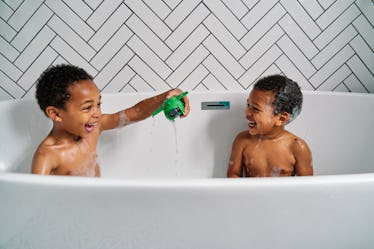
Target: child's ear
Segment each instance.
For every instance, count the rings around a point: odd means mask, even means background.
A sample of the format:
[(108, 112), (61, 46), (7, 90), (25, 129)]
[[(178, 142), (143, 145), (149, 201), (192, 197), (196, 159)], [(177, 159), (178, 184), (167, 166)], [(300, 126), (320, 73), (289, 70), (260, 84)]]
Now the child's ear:
[(60, 111), (59, 109), (53, 106), (48, 106), (46, 109), (46, 113), (51, 120), (52, 118), (52, 120), (57, 122), (61, 122)]
[(290, 114), (286, 112), (282, 112), (278, 114), (278, 116), (277, 125), (282, 126), (284, 126), (288, 122), (290, 118)]

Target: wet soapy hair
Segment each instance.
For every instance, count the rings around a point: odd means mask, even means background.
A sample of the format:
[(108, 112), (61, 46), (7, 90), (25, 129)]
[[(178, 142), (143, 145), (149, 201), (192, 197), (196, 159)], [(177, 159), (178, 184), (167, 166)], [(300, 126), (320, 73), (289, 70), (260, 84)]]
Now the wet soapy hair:
[(47, 106), (53, 106), (59, 108), (64, 109), (66, 102), (70, 99), (71, 95), (68, 90), (68, 87), (82, 80), (91, 80), (94, 78), (85, 71), (85, 70), (76, 66), (64, 64), (59, 64), (61, 65), (52, 66), (45, 70), (40, 76), (37, 82), (35, 95), (40, 108), (45, 113)]
[(274, 116), (282, 112), (286, 112), (290, 114), (290, 119), (288, 123), (292, 121), (300, 114), (302, 107), (303, 96), (300, 88), (298, 84), (294, 81), (284, 76), (280, 75), (273, 75), (262, 78), (256, 82), (253, 88), (254, 89), (265, 91), (271, 91), (274, 95), (273, 110), (274, 108)]

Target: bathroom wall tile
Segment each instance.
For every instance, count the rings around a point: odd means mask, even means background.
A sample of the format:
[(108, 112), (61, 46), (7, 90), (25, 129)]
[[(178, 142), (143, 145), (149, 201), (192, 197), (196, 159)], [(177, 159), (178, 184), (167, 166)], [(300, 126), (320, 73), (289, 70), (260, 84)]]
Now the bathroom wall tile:
[[(86, 20), (92, 15), (93, 11), (91, 8), (92, 7), (86, 4), (88, 4), (87, 1), (66, 0), (65, 0), (63, 1), (79, 16), (84, 20)], [(95, 9), (94, 7), (93, 9)], [(103, 17), (102, 18), (103, 20)]]
[(151, 29), (144, 24), (142, 20), (139, 19), (136, 15), (132, 15), (126, 22), (126, 24), (137, 36), (142, 38), (143, 42), (147, 44), (152, 50), (156, 52), (158, 56), (164, 60), (165, 59), (172, 53), (171, 49), (156, 35), (155, 35)]
[(99, 50), (113, 35), (122, 25), (129, 16), (130, 16), (131, 12), (128, 8), (128, 7), (122, 4), (106, 19), (107, 20), (103, 24), (91, 38), (89, 41), (90, 45), (97, 50)]
[(220, 41), (220, 42), (229, 52), (237, 60), (242, 56), (244, 55), (246, 51), (244, 47), (239, 43), (231, 33), (214, 15), (210, 14), (204, 21), (204, 24), (209, 30), (216, 39)]
[(241, 65), (242, 65), (247, 69), (257, 62), (258, 59), (269, 49), (273, 46), (275, 42), (279, 40), (284, 33), (284, 32), (280, 27), (279, 25), (276, 25), (270, 29), (262, 38), (258, 40), (256, 44), (250, 49), (247, 52), (240, 60)]
[[(118, 5), (119, 7), (122, 1), (120, 0), (112, 0), (110, 1), (103, 1), (95, 10), (90, 16), (87, 20), (87, 22), (90, 26), (90, 27), (96, 31), (113, 15), (113, 13), (117, 13)], [(86, 16), (82, 19), (86, 20)]]
[(209, 15), (209, 11), (208, 10), (205, 6), (201, 4), (181, 23), (165, 41), (168, 46), (172, 49), (175, 50), (193, 31), (196, 27), (202, 23), (205, 18)]
[(14, 38), (11, 43), (14, 47), (20, 51), (21, 51), (27, 46), (34, 36), (34, 34), (39, 32), (52, 15), (52, 12), (44, 5), (42, 5), (30, 19), (20, 30)]
[(204, 0), (204, 3), (215, 16), (219, 19), (220, 19), (224, 26), (231, 31), (232, 34), (238, 39), (242, 38), (243, 36), (247, 31), (247, 30), (243, 24), (227, 9), (221, 1), (209, 0)]
[(126, 4), (149, 28), (159, 37), (163, 40), (167, 38), (171, 32), (171, 30), (163, 23), (161, 19), (150, 10), (148, 6), (145, 5), (142, 1), (134, 0), (129, 0), (125, 2), (127, 3)]
[(9, 61), (14, 62), (15, 59), (19, 56), (20, 52), (15, 49), (11, 44), (7, 42), (4, 38), (0, 36), (0, 53), (4, 55)]
[(189, 16), (199, 4), (202, 0), (190, 0), (188, 1), (182, 1), (179, 5), (174, 8), (173, 9), (169, 16), (165, 19), (165, 23), (173, 30), (177, 28), (183, 21), (185, 19)]
[(216, 38), (211, 35), (210, 35), (203, 43), (205, 47), (226, 69), (228, 71), (237, 79), (238, 78), (245, 72), (245, 70), (235, 59), (220, 43)]
[(124, 46), (116, 54), (110, 61), (95, 77), (95, 82), (97, 85), (99, 89), (103, 89), (105, 85), (113, 79), (118, 72), (119, 71), (123, 68), (123, 65), (128, 63), (129, 61), (134, 55), (133, 51), (131, 51), (128, 47)]
[(55, 34), (48, 26), (44, 26), (42, 29), (34, 38), (17, 59), (14, 63), (17, 67), (23, 71), (26, 71), (27, 69), (37, 58), (48, 45), (52, 40), (55, 36)]
[(326, 46), (340, 33), (345, 29), (345, 27), (349, 25), (355, 18), (359, 16), (360, 12), (358, 8), (354, 5), (352, 5), (332, 23), (314, 40), (314, 42), (319, 49), (323, 49)]
[(68, 25), (80, 35), (83, 39), (88, 40), (93, 34), (94, 36), (94, 30), (83, 20), (72, 11), (69, 7), (59, 0), (46, 0), (45, 3), (48, 7)]
[(372, 1), (364, 0), (175, 0), (88, 0), (84, 1), (62, 0), (0, 0), (0, 72), (5, 77), (6, 85), (0, 85), (0, 98), (33, 98), (36, 79), (44, 69), (51, 65), (70, 63), (83, 67), (94, 76), (103, 92), (158, 91), (181, 85), (184, 89), (208, 91), (220, 89), (231, 90), (248, 90), (258, 78), (268, 74), (281, 73), (297, 81), (304, 90), (374, 92), (373, 82), (374, 48), (374, 5)]
[(318, 36), (321, 32), (321, 30), (311, 17), (308, 14), (300, 4), (295, 0), (281, 0), (281, 3), (288, 13), (295, 21), (310, 39), (313, 39)]
[(208, 70), (210, 73), (214, 75), (216, 79), (220, 81), (221, 83), (225, 88), (225, 89), (238, 90), (242, 89), (242, 86), (238, 85), (236, 80), (234, 76), (230, 73), (230, 71), (225, 68), (214, 56), (210, 55), (204, 60), (203, 64)]
[(199, 25), (188, 37), (186, 40), (184, 40), (182, 44), (167, 58), (166, 62), (171, 68), (175, 70), (185, 59), (191, 53), (200, 45), (209, 34), (209, 32), (203, 25)]
[(109, 62), (111, 58), (113, 58), (118, 51), (123, 47), (133, 34), (127, 26), (123, 25), (121, 27), (111, 38), (96, 54), (91, 60), (90, 62), (96, 69), (100, 70)]
[(127, 46), (135, 52), (139, 57), (143, 59), (144, 63), (145, 63), (157, 73), (162, 79), (166, 79), (172, 72), (172, 70), (148, 47), (136, 36), (134, 36), (127, 42)]
[(358, 56), (354, 55), (348, 62), (347, 60), (347, 64), (350, 69), (360, 81), (366, 89), (370, 92), (374, 92), (374, 78), (373, 74), (371, 74), (367, 67), (365, 67), (363, 62), (362, 62)]
[(67, 43), (74, 49), (83, 57), (88, 60), (89, 60), (95, 55), (96, 51), (81, 37), (69, 26), (58, 17), (59, 16), (54, 15), (50, 20), (47, 25), (53, 30), (55, 30), (57, 35)]
[(19, 32), (22, 27), (23, 27), (39, 8), (43, 1), (41, 0), (37, 0), (33, 1), (24, 1), (17, 9), (12, 15), (12, 17), (8, 20), (8, 24), (14, 29)]
[(244, 37), (240, 41), (243, 46), (247, 49), (250, 49), (257, 41), (260, 38), (280, 20), (286, 12), (285, 11), (281, 5), (278, 4), (268, 12)]
[(249, 10), (245, 4), (240, 0), (222, 0), (222, 1), (233, 14), (239, 19), (241, 19)]
[[(144, 3), (161, 19), (164, 20), (169, 15), (171, 11), (170, 7), (161, 0), (143, 0)], [(190, 2), (189, 0), (188, 2)]]
[(37, 58), (30, 66), (28, 69), (22, 76), (18, 81), (19, 82), (17, 83), (25, 89), (29, 89), (36, 81), (39, 77), (40, 76), (40, 72), (44, 70), (46, 68), (57, 58), (58, 54), (54, 50), (49, 47), (47, 47)]
[(304, 54), (309, 60), (319, 52), (317, 48), (314, 44), (305, 33), (298, 25), (289, 15), (285, 15), (279, 22), (279, 24), (282, 28), (287, 34), (288, 36), (295, 44)]
[(146, 64), (137, 56), (135, 56), (129, 61), (128, 65), (131, 69), (137, 73), (137, 75), (141, 76), (142, 79), (147, 82), (152, 82), (152, 84), (151, 88), (152, 88), (157, 91), (164, 91), (168, 89), (172, 86), (169, 85), (161, 78)]

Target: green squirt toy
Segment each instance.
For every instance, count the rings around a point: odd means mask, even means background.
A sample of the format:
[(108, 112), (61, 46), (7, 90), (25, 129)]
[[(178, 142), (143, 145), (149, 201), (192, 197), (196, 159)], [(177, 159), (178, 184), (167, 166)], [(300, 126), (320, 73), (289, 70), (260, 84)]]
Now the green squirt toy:
[(177, 96), (173, 96), (165, 100), (161, 106), (156, 110), (153, 112), (152, 117), (158, 114), (159, 112), (164, 111), (166, 118), (172, 121), (177, 117), (183, 114), (185, 106), (183, 101), (181, 100), (184, 96), (188, 94), (188, 92), (187, 91)]

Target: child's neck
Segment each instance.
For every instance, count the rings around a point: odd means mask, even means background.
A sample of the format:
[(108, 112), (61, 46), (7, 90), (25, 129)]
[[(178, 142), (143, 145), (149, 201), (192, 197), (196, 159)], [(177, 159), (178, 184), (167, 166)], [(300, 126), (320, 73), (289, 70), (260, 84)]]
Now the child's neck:
[(262, 134), (258, 135), (260, 137), (258, 138), (269, 140), (275, 140), (283, 136), (286, 132), (286, 131), (283, 127), (279, 127), (272, 130), (272, 131), (266, 134)]
[(50, 131), (50, 135), (54, 137), (56, 140), (61, 141), (81, 142), (83, 139), (82, 137), (71, 133), (69, 133), (64, 130), (53, 128), (51, 132)]

